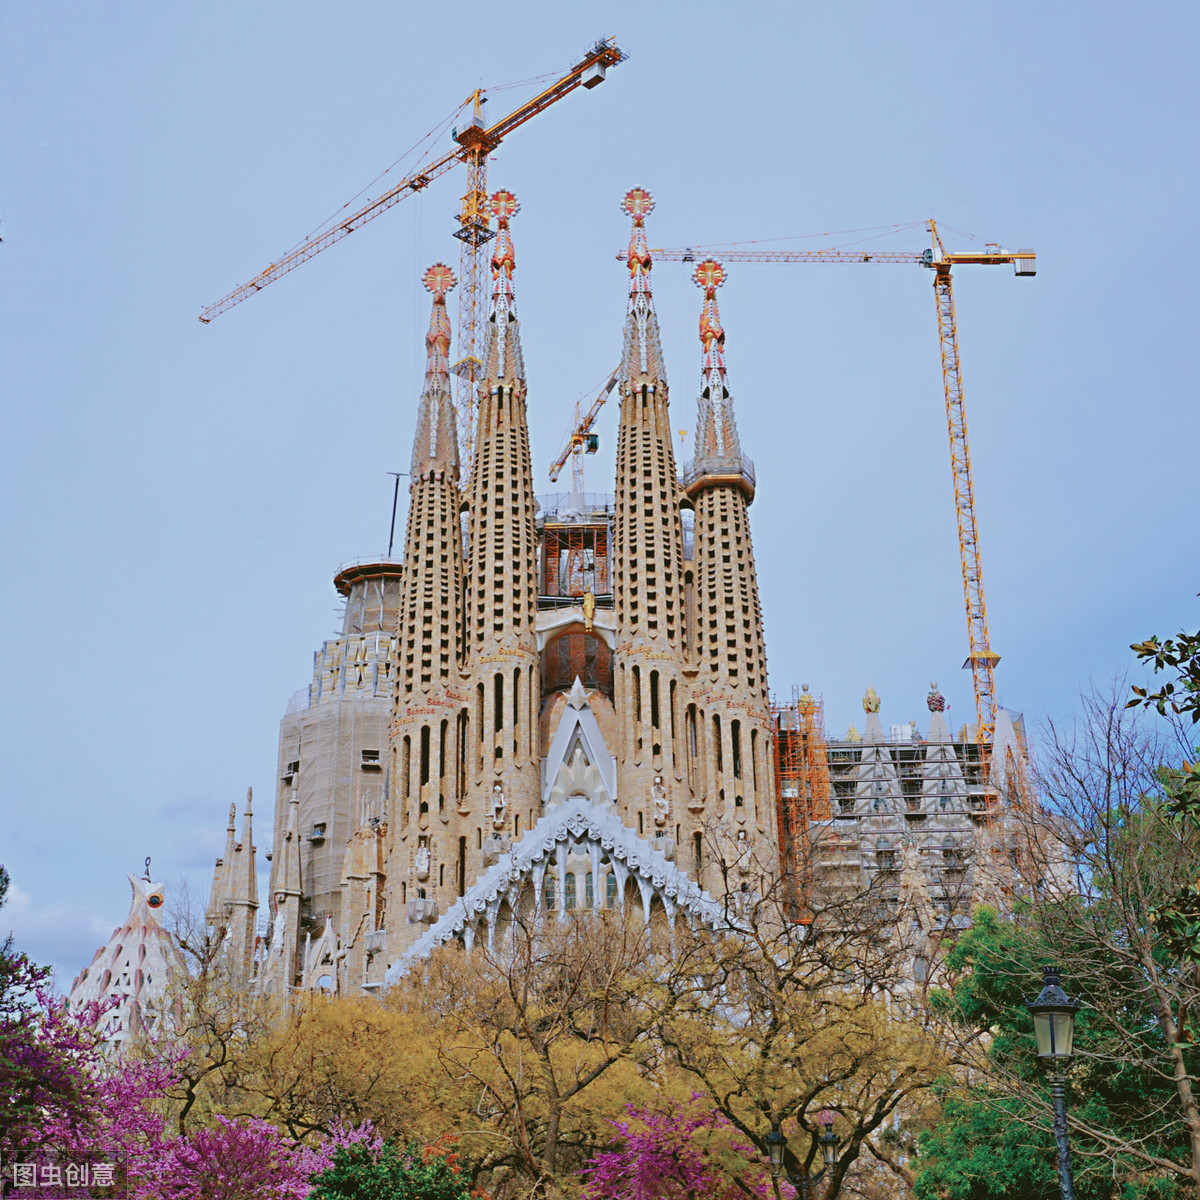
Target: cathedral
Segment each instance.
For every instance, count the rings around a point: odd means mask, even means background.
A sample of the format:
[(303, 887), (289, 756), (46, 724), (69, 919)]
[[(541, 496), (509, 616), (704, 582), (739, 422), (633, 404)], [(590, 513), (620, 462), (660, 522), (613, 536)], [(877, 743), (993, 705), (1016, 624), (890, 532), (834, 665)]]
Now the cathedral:
[[(534, 495), (512, 227), (519, 205), (503, 190), (489, 200), (498, 228), (491, 260), (490, 303), (470, 469), (461, 464), (445, 299), (457, 281), (445, 264), (431, 266), (423, 280), (432, 297), (425, 376), (414, 434), (404, 555), (347, 563), (333, 580), (345, 603), (342, 632), (316, 652), (311, 683), (291, 701), (281, 723), (268, 904), (260, 918), (249, 801), (239, 841), (231, 812), (225, 854), (217, 861), (208, 913), (237, 977), (268, 993), (303, 988), (350, 995), (388, 985), (441, 943), (493, 944), (513, 921), (560, 917), (573, 909), (617, 908), (651, 921), (717, 922), (731, 891), (760, 889), (788, 863), (789, 844), (811, 825), (827, 829), (831, 870), (852, 846), (855, 870), (899, 879), (898, 861), (934, 884), (950, 921), (949, 890), (961, 889), (976, 829), (992, 813), (999, 779), (985, 780), (967, 737), (952, 738), (932, 693), (930, 735), (884, 733), (869, 693), (866, 733), (827, 743), (808, 740), (811, 701), (784, 720), (771, 706), (749, 515), (756, 475), (739, 442), (716, 297), (723, 270), (712, 260), (700, 264), (702, 369), (693, 459), (677, 466), (645, 228), (654, 201), (637, 187), (622, 202), (633, 226), (628, 251), (629, 292), (617, 385), (620, 408), (614, 495)], [(1023, 755), (1023, 733), (1005, 714), (997, 724), (998, 763)], [(780, 761), (799, 747), (822, 758), (807, 774)]]

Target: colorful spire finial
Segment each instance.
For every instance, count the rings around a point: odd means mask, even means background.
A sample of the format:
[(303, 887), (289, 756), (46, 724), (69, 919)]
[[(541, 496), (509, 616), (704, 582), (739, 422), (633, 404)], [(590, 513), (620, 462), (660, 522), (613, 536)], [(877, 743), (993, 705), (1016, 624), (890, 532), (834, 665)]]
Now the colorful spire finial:
[(503, 300), (511, 310), (514, 299), (512, 276), (515, 268), (515, 250), (509, 230), (509, 220), (520, 211), (520, 205), (514, 194), (507, 190), (499, 190), (490, 197), (488, 208), (498, 221), (498, 233), (491, 261), (493, 284), (492, 300), (494, 313), (498, 302)]
[(931, 689), (927, 696), (927, 706), (930, 712), (943, 712), (946, 707), (946, 702), (944, 696), (939, 692), (937, 683), (935, 681), (930, 684)]
[(492, 194), (488, 202), (488, 209), (497, 218), (498, 230), (491, 261), (492, 285), (490, 324), (484, 350), (485, 387), (501, 379), (524, 379), (523, 359), (516, 327), (515, 294), (513, 280), (515, 265), (515, 250), (508, 223), (520, 210), (520, 204), (513, 192), (502, 189)]
[(649, 284), (651, 261), (644, 228), (644, 220), (654, 209), (655, 203), (650, 193), (644, 188), (636, 187), (627, 192), (620, 206), (633, 221), (628, 253), (628, 263), (631, 275), (631, 298), (639, 293), (650, 294)]
[(427, 360), (424, 385), (419, 408), (410, 474), (414, 481), (424, 477), (432, 471), (457, 471), (457, 448), (455, 422), (449, 384), (451, 327), (446, 308), (446, 294), (456, 286), (455, 273), (444, 263), (438, 262), (428, 268), (422, 278), (423, 285), (433, 296), (430, 324), (426, 336)]
[(446, 294), (456, 285), (455, 275), (448, 265), (438, 262), (427, 269), (423, 278), (424, 286), (434, 297), (429, 328), (426, 337), (427, 357), (426, 381), (435, 375), (448, 375), (451, 328), (445, 305)]
[(699, 263), (692, 276), (693, 280), (704, 292), (704, 300), (699, 322), (699, 336), (703, 348), (702, 379), (696, 435), (695, 468), (717, 474), (741, 472), (744, 466), (736, 423), (730, 400), (723, 349), (725, 337), (716, 299), (716, 289), (725, 283), (726, 274), (722, 264), (712, 258)]

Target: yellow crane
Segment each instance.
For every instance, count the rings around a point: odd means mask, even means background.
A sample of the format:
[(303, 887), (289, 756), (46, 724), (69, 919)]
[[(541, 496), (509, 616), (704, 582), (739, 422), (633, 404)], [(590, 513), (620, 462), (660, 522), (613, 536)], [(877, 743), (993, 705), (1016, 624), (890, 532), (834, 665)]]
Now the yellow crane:
[(583, 455), (597, 452), (599, 436), (590, 432), (600, 411), (616, 384), (620, 367), (614, 370), (587, 412), (581, 415), (580, 403), (576, 401), (574, 425), (560, 454), (549, 470), (549, 477), (552, 483), (556, 481), (561, 470), (569, 457), (572, 462), (572, 492), (581, 494), (584, 489)]
[[(972, 670), (977, 716), (977, 740), (990, 745), (994, 734), (996, 707), (995, 668), (1000, 656), (991, 649), (971, 469), (951, 271), (955, 266), (1013, 264), (1016, 276), (1036, 275), (1036, 254), (1029, 249), (1010, 251), (990, 242), (981, 251), (951, 252), (946, 249), (934, 220), (928, 221), (932, 247), (923, 251), (811, 250), (717, 250), (714, 255), (724, 261), (802, 263), (875, 263), (914, 264), (933, 270), (935, 296), (960, 553), (970, 650), (963, 668)], [(651, 249), (651, 257), (666, 261), (692, 262), (711, 253), (693, 248)]]
[(351, 214), (308, 236), (278, 260), (201, 312), (199, 319), (206, 323), (253, 295), (432, 182), (460, 162), (467, 166), (467, 189), (462, 198), (455, 236), (460, 239), (458, 362), (452, 367), (457, 376), (460, 453), (463, 479), (469, 475), (473, 451), (475, 386), (481, 374), (481, 330), (484, 314), (485, 245), (496, 233), (491, 229), (487, 204), (487, 159), (508, 134), (579, 87), (590, 89), (604, 81), (607, 69), (628, 58), (612, 37), (598, 40), (578, 62), (536, 96), (489, 125), (481, 113), (487, 98), (484, 89), (476, 89), (456, 110), (471, 109), (465, 123), (452, 131), (455, 147), (427, 163)]

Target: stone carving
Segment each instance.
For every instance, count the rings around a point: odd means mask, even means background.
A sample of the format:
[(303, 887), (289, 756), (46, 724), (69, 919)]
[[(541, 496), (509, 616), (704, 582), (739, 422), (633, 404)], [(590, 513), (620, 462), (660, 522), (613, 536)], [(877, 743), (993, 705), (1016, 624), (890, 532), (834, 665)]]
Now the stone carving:
[(654, 822), (656, 826), (664, 826), (670, 814), (670, 805), (663, 782), (663, 775), (656, 775), (651, 791)]
[(417, 879), (424, 880), (428, 878), (430, 869), (430, 850), (423, 842), (417, 849), (414, 857), (415, 871)]
[(493, 827), (497, 829), (503, 828), (506, 824), (507, 802), (501, 783), (497, 781), (493, 787), (490, 804), (490, 810)]
[(863, 709), (866, 714), (879, 713), (881, 705), (881, 700), (873, 687), (869, 687), (862, 701)]
[(944, 712), (946, 707), (945, 697), (940, 694), (936, 680), (930, 684), (931, 689), (927, 697), (927, 705), (930, 712)]

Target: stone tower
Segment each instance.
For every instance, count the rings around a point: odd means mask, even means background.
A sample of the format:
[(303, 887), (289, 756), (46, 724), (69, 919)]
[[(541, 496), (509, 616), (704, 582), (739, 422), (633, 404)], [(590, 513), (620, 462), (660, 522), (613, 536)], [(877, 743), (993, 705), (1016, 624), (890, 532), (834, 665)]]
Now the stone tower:
[(715, 295), (725, 276), (720, 264), (710, 259), (700, 264), (693, 277), (704, 293), (699, 329), (703, 355), (693, 460), (685, 466), (683, 484), (694, 509), (693, 567), (688, 588), (688, 620), (693, 632), (689, 645), (689, 661), (697, 668), (686, 718), (687, 736), (702, 748), (693, 786), (707, 798), (706, 809), (730, 829), (740, 855), (752, 846), (776, 845), (771, 716), (757, 579), (747, 511), (754, 495), (754, 467), (741, 449), (724, 360), (724, 336)]
[(451, 269), (440, 262), (426, 272), (424, 284), (434, 297), (426, 340), (427, 364), (414, 439), (410, 472), (410, 496), (398, 631), (398, 664), (391, 731), (391, 774), (394, 796), (388, 813), (387, 904), (386, 943), (389, 957), (402, 950), (436, 914), (438, 885), (444, 888), (450, 841), (448, 825), (467, 794), (468, 695), (460, 671), (463, 659), (463, 564), (456, 413), (449, 378), (450, 323), (446, 310), (446, 293), (456, 285)]
[[(293, 987), (306, 971), (305, 951), (331, 921), (337, 929), (347, 920), (358, 926), (362, 914), (343, 914), (343, 880), (347, 842), (368, 813), (378, 838), (388, 801), (387, 746), (398, 651), (395, 636), (401, 603), (401, 560), (386, 558), (360, 559), (344, 564), (332, 581), (344, 604), (342, 630), (314, 653), (311, 683), (292, 698), (280, 726), (269, 898), (270, 918), (269, 944), (260, 968), (263, 988), (282, 993)], [(379, 896), (371, 927), (383, 924), (382, 900)]]
[(536, 512), (526, 410), (526, 381), (513, 281), (515, 253), (508, 222), (520, 209), (512, 192), (498, 191), (489, 204), (499, 226), (491, 262), (492, 285), (476, 426), (474, 466), (470, 482), (469, 555), (467, 594), (467, 666), (471, 673), (476, 738), (471, 756), (477, 805), (487, 804), (487, 822), (494, 831), (529, 829), (536, 819), (540, 778), (538, 736), (537, 552)]
[(643, 223), (655, 205), (648, 192), (637, 187), (627, 194), (622, 205), (634, 222), (627, 257), (630, 285), (619, 378), (620, 401), (613, 542), (616, 637), (614, 700), (617, 711), (618, 788), (622, 820), (642, 834), (652, 818), (652, 796), (665, 789), (668, 823), (689, 827), (695, 822), (680, 817), (704, 812), (706, 796), (689, 785), (690, 763), (685, 753), (683, 688), (688, 639), (684, 600), (684, 571), (681, 496), (673, 453), (667, 382), (651, 288), (651, 262)]

